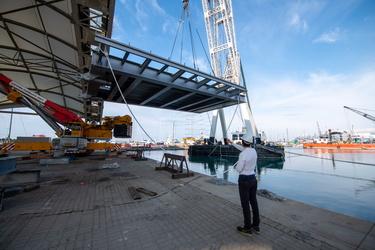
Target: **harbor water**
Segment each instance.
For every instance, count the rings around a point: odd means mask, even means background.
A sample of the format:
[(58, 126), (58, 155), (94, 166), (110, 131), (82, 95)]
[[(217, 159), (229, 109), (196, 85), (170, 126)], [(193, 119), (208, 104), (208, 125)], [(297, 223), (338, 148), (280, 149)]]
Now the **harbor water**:
[[(259, 182), (258, 189), (264, 189), (283, 197), (340, 213), (370, 221), (375, 222), (375, 150), (310, 149), (296, 148), (285, 148), (285, 160), (271, 160), (259, 159), (257, 172)], [(222, 156), (189, 156), (186, 150), (156, 150), (144, 152), (144, 156), (161, 162), (164, 152), (181, 155), (186, 155), (189, 170), (237, 183), (238, 175), (235, 167), (238, 157)]]

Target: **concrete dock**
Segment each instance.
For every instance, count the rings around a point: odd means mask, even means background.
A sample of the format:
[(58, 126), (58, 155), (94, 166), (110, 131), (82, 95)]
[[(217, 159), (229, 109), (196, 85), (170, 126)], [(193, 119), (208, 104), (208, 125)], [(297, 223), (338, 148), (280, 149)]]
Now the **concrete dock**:
[[(18, 161), (17, 168), (21, 170), (41, 169), (40, 188), (4, 198), (0, 218), (0, 249), (147, 249), (312, 249), (375, 249), (375, 232), (374, 223), (340, 214), (287, 199), (280, 201), (258, 195), (261, 218), (261, 234), (248, 237), (237, 232), (236, 227), (244, 224), (236, 184), (218, 181), (211, 177), (196, 173), (193, 177), (172, 180), (170, 172), (154, 170), (160, 164), (153, 160), (137, 161), (123, 155), (116, 157), (105, 157), (104, 153), (72, 160), (66, 165), (40, 165), (38, 160)], [(158, 195), (151, 196), (140, 192), (140, 199), (133, 199), (129, 191), (129, 187), (149, 189)]]

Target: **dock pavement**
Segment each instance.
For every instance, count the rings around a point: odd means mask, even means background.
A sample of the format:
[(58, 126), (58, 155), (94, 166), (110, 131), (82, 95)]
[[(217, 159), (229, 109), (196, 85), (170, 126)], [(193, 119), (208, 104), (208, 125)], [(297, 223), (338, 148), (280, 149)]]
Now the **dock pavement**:
[[(133, 250), (144, 249), (299, 249), (375, 249), (375, 230), (373, 222), (366, 221), (287, 199), (275, 199), (258, 195), (261, 218), (260, 233), (248, 237), (237, 232), (236, 227), (244, 224), (238, 193), (238, 184), (223, 181), (198, 173), (188, 178), (172, 179), (172, 174), (167, 171), (154, 169), (161, 164), (155, 160), (137, 161), (123, 155), (105, 157), (104, 153), (98, 152), (97, 154), (72, 160), (67, 164), (40, 165), (38, 160), (17, 161), (18, 170), (41, 169), (40, 187), (28, 192), (23, 192), (4, 198), (0, 215), (0, 249), (129, 249)], [(130, 187), (152, 190), (156, 195), (138, 192), (138, 198), (134, 199), (129, 191)]]

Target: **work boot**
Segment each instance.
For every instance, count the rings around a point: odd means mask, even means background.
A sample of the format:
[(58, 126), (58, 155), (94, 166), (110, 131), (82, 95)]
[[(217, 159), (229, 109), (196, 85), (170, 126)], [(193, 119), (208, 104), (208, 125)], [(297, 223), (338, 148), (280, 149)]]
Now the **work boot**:
[(254, 230), (256, 234), (260, 234), (260, 230), (259, 226), (255, 226), (253, 225), (251, 226), (253, 230)]
[(252, 231), (251, 229), (247, 229), (244, 227), (238, 226), (237, 229), (241, 234), (248, 236), (252, 236)]

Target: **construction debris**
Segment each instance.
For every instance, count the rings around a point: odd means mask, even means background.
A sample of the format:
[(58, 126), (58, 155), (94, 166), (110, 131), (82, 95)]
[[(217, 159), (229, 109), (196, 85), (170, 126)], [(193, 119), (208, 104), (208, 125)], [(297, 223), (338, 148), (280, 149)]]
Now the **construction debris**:
[(131, 186), (132, 187), (128, 187), (128, 189), (133, 199), (136, 200), (141, 199), (141, 197), (137, 191), (136, 188)]
[(137, 188), (136, 190), (139, 192), (143, 193), (150, 196), (156, 196), (157, 194), (157, 193), (144, 188)]

